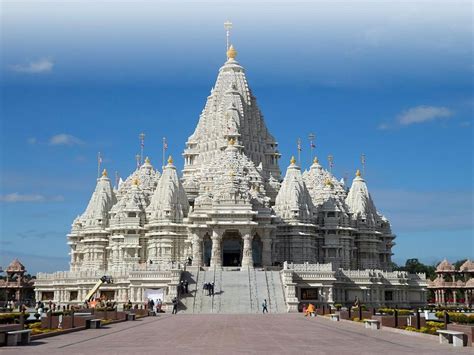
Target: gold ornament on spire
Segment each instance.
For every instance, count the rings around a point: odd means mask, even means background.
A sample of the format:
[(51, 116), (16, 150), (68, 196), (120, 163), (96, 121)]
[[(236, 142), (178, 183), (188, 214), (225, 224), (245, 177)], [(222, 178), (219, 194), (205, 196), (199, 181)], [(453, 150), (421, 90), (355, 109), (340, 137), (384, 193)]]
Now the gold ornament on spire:
[(138, 186), (139, 184), (139, 180), (140, 179), (136, 178), (133, 180), (133, 185)]
[(145, 159), (145, 163), (150, 164), (150, 160), (149, 157), (146, 157)]
[(171, 155), (170, 155), (167, 161), (169, 165), (173, 164), (173, 159)]
[(290, 160), (291, 165), (295, 165), (296, 164), (296, 160), (294, 156), (292, 156)]
[(316, 156), (313, 160), (313, 164), (319, 164), (319, 161), (317, 157)]
[(231, 144), (233, 146), (235, 143), (235, 138), (230, 138), (228, 142), (230, 146)]
[(104, 177), (107, 177), (107, 171), (105, 168), (102, 173), (103, 178)]
[(361, 177), (361, 173), (359, 169), (357, 169), (356, 174), (357, 177)]
[(237, 55), (237, 51), (234, 49), (233, 45), (230, 45), (229, 49), (227, 51), (227, 55), (228, 59), (235, 59), (236, 55)]

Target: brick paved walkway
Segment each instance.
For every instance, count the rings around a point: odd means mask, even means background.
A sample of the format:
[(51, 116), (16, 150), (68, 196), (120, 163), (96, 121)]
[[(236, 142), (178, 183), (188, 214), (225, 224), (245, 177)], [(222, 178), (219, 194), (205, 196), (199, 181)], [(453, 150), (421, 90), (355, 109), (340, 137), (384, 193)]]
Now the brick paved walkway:
[(91, 355), (124, 353), (129, 354), (223, 354), (351, 354), (429, 354), (474, 353), (471, 348), (455, 349), (450, 345), (439, 345), (437, 337), (417, 336), (410, 336), (383, 330), (366, 330), (362, 325), (349, 322), (332, 322), (322, 318), (306, 318), (299, 314), (257, 315), (179, 315), (174, 316), (166, 314), (158, 317), (148, 317), (132, 322), (118, 323), (98, 330), (87, 330), (36, 341), (30, 346), (13, 348), (2, 348), (1, 352), (7, 354), (87, 354)]

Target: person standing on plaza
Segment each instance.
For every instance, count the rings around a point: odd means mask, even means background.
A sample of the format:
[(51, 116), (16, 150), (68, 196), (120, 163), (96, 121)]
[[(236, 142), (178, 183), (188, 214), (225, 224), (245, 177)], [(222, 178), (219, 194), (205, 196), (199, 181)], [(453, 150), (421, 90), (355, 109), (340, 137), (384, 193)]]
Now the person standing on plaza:
[(157, 313), (161, 313), (162, 306), (162, 302), (161, 299), (158, 299), (156, 303), (156, 309)]
[(185, 280), (183, 284), (184, 286), (184, 293), (187, 294), (188, 294), (188, 286), (189, 284), (187, 280)]
[(177, 314), (178, 302), (178, 300), (175, 296), (172, 301), (173, 305), (172, 315), (173, 314)]
[(268, 313), (267, 305), (267, 301), (265, 298), (264, 301), (262, 304), (262, 311), (263, 315), (264, 313)]

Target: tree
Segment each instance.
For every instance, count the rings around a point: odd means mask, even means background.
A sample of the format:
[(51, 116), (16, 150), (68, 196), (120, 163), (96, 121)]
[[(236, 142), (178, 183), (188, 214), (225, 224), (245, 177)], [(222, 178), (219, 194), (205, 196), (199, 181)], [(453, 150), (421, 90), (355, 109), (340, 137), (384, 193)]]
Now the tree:
[(431, 279), (433, 281), (436, 276), (436, 267), (433, 265), (426, 265), (422, 263), (416, 258), (407, 259), (405, 266), (398, 267), (396, 270), (409, 272), (410, 273), (425, 273), (427, 278)]

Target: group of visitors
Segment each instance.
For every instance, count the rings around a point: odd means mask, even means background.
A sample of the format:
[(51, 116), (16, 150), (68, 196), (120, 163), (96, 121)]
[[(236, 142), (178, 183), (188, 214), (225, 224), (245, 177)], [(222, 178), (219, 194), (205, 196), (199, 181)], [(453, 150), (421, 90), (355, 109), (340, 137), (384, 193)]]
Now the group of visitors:
[(147, 306), (148, 310), (152, 311), (156, 311), (156, 313), (161, 313), (162, 311), (162, 301), (161, 299), (157, 299), (156, 302), (151, 299), (149, 299), (147, 303)]
[(203, 285), (203, 289), (208, 291), (208, 296), (214, 295), (214, 286), (215, 286), (214, 282), (208, 282)]

